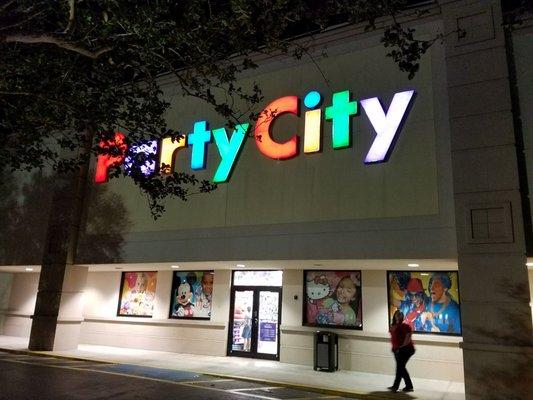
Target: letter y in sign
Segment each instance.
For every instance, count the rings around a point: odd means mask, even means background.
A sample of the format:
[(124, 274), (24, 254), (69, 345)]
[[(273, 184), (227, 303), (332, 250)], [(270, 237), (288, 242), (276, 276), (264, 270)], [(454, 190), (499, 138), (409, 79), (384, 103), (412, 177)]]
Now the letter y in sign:
[(401, 125), (408, 113), (408, 108), (415, 94), (413, 89), (408, 91), (400, 92), (395, 94), (386, 113), (377, 97), (361, 100), (360, 103), (368, 117), (376, 133), (376, 137), (365, 158), (365, 164), (385, 162), (390, 154), (391, 146), (399, 130)]

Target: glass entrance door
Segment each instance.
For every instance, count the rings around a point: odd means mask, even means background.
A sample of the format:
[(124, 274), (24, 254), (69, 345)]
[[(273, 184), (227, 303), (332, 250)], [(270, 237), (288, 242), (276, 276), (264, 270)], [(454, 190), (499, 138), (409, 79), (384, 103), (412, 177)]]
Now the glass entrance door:
[(257, 343), (257, 354), (274, 356), (278, 360), (279, 346), (279, 335), (280, 309), (281, 305), (280, 298), (280, 289), (272, 289), (258, 290), (259, 303), (258, 314), (258, 330), (255, 338)]
[(252, 349), (251, 343), (253, 323), (252, 322), (256, 311), (254, 308), (254, 290), (232, 290), (232, 307), (233, 311), (232, 313), (233, 319), (230, 327), (230, 352), (243, 355), (250, 354)]
[(228, 355), (279, 360), (279, 329), (281, 305), (281, 288), (275, 287), (233, 287), (231, 295), (231, 314), (228, 350)]

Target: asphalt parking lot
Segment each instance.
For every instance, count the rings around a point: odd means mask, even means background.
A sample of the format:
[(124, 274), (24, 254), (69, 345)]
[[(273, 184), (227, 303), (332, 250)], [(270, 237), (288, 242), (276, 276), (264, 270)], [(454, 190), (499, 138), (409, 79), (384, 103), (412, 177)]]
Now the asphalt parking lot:
[(0, 399), (166, 399), (185, 399), (189, 400), (212, 399), (281, 399), (285, 400), (318, 399), (345, 399), (349, 398), (335, 395), (282, 386), (275, 386), (257, 382), (219, 377), (184, 371), (180, 371), (125, 364), (117, 364), (92, 361), (0, 352)]

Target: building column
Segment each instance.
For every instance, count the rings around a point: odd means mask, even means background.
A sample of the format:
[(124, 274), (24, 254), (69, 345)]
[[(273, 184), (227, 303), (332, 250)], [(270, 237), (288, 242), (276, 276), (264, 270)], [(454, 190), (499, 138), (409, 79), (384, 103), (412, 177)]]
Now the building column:
[(54, 194), (51, 207), (48, 227), (45, 242), (35, 309), (32, 319), (32, 324), (29, 343), (29, 349), (42, 351), (65, 350), (77, 348), (81, 323), (83, 319), (83, 293), (87, 276), (87, 268), (74, 265), (75, 255), (83, 205), (87, 174), (86, 168), (82, 168), (78, 175), (57, 177), (55, 181)]
[(527, 399), (533, 391), (531, 378), (533, 361), (530, 299), (526, 259), (526, 246), (517, 154), (505, 40), (502, 24), (500, 1), (459, 1), (441, 0), (445, 34), (461, 29), (465, 35), (449, 34), (445, 39), (452, 157), (462, 321), (465, 387), (467, 399)]

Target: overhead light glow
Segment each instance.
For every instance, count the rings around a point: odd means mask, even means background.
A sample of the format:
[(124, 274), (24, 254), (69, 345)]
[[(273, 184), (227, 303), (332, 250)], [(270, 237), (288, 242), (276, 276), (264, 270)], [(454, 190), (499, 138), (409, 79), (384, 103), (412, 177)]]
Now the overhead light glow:
[(237, 264), (236, 267), (240, 268), (244, 268), (246, 266), (243, 264)]
[(24, 269), (26, 270), (24, 271), (31, 272), (33, 271), (33, 268), (28, 267)]
[(171, 268), (174, 269), (178, 269), (181, 267), (178, 265), (172, 265)]
[(413, 263), (409, 264), (408, 263), (408, 267), (414, 268), (419, 267), (419, 264)]

